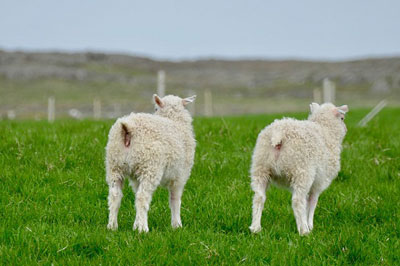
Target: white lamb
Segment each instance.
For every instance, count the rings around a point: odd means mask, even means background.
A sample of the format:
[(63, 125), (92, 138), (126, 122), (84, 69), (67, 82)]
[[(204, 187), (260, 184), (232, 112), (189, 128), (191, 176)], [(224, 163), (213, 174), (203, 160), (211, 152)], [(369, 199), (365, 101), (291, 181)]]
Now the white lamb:
[(347, 105), (336, 107), (330, 103), (321, 104), (314, 103), (310, 105), (311, 112), (307, 120), (303, 121), (287, 118), (275, 121), (260, 132), (252, 158), (251, 177), (251, 186), (254, 192), (251, 230), (254, 234), (261, 230), (261, 217), (266, 197), (266, 190), (271, 182), (290, 189), (292, 193), (292, 206), (298, 230), (300, 235), (308, 234), (313, 228), (313, 218), (319, 195), (326, 189), (337, 175), (340, 169), (340, 160), (341, 146), (347, 130), (344, 121), (344, 116), (348, 109)]
[(136, 216), (133, 229), (142, 232), (149, 232), (147, 215), (153, 193), (160, 184), (169, 188), (169, 201), (171, 212), (171, 223), (173, 228), (181, 227), (180, 209), (182, 192), (191, 172), (193, 166), (196, 143), (194, 137), (191, 116), (184, 106), (194, 101), (196, 96), (183, 99), (179, 97), (170, 95), (161, 98), (154, 94), (153, 98), (156, 108), (155, 114), (132, 113), (117, 120), (110, 130), (106, 151), (106, 180), (109, 186), (108, 204), (109, 208), (109, 217), (108, 228), (114, 230), (118, 228), (117, 218), (122, 196), (123, 181), (127, 177), (135, 194), (135, 200)]

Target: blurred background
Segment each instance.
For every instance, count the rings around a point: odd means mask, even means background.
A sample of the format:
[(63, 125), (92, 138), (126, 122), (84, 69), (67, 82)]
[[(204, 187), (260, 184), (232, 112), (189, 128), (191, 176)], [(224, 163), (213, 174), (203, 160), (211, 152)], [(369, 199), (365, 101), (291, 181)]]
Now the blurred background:
[(117, 117), (132, 112), (149, 112), (153, 110), (152, 97), (154, 93), (176, 94), (182, 97), (197, 94), (198, 98), (190, 110), (197, 116), (209, 116), (298, 111), (308, 111), (309, 102), (333, 101), (337, 104), (348, 104), (351, 108), (372, 107), (385, 98), (391, 106), (400, 106), (400, 1), (310, 1), (210, 1), (102, 1), (58, 1), (42, 0), (34, 1), (2, 0), (0, 6), (0, 119), (22, 119), (93, 118), (97, 119)]

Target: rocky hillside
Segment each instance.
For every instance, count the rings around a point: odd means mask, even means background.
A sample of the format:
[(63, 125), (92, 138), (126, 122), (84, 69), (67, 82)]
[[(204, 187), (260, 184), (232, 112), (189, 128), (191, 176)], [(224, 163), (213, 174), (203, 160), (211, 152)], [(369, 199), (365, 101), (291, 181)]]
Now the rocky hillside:
[(156, 72), (162, 68), (167, 74), (167, 90), (171, 93), (193, 92), (200, 94), (206, 89), (222, 99), (231, 97), (247, 99), (261, 97), (285, 97), (310, 100), (313, 89), (321, 86), (321, 81), (327, 77), (336, 82), (337, 89), (343, 97), (373, 99), (377, 97), (398, 96), (400, 88), (400, 57), (392, 58), (378, 58), (339, 62), (319, 62), (287, 60), (283, 61), (259, 60), (204, 60), (172, 62), (121, 54), (87, 53), (54, 53), (10, 52), (0, 51), (0, 92), (10, 98), (0, 101), (3, 105), (20, 105), (18, 99), (26, 94), (34, 94), (26, 104), (37, 105), (49, 94), (60, 95), (65, 103), (73, 103), (77, 93), (82, 95), (80, 101), (89, 101), (95, 94), (106, 101), (112, 99), (117, 102), (123, 102), (131, 97), (136, 104), (152, 95), (156, 86)]

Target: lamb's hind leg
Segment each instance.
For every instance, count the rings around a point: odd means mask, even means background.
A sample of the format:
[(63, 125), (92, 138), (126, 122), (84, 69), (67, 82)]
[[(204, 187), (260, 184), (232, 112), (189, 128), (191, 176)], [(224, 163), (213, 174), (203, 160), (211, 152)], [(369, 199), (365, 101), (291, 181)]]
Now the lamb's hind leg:
[(318, 200), (320, 193), (320, 192), (315, 191), (311, 190), (309, 194), (308, 201), (308, 226), (311, 231), (313, 228), (313, 219), (315, 210)]
[(292, 188), (293, 192), (292, 197), (292, 206), (294, 214), (296, 221), (298, 231), (300, 235), (304, 235), (309, 233), (310, 231), (307, 220), (308, 216), (307, 209), (307, 196), (310, 189), (312, 183), (312, 179), (307, 177), (298, 179), (304, 181), (304, 183), (300, 185), (294, 185)]
[(139, 182), (137, 180), (133, 179), (129, 179), (129, 184), (131, 187), (134, 194), (136, 194), (137, 190), (138, 190)]
[(139, 184), (137, 188), (135, 200), (136, 216), (135, 221), (133, 226), (133, 230), (137, 230), (140, 232), (149, 232), (148, 223), (148, 212), (153, 194), (160, 182), (161, 178), (161, 174), (157, 175), (143, 176), (139, 179)]
[(252, 223), (250, 227), (249, 228), (253, 233), (257, 233), (261, 231), (261, 218), (264, 205), (266, 198), (266, 191), (267, 187), (269, 184), (269, 176), (268, 178), (262, 177), (252, 177), (252, 179), (251, 186), (254, 192), (252, 211)]
[(118, 228), (118, 223), (117, 221), (118, 217), (118, 213), (123, 195), (122, 191), (123, 183), (123, 179), (118, 175), (111, 175), (108, 180), (109, 190), (108, 202), (109, 210), (109, 219), (107, 227), (108, 229), (115, 230)]
[(181, 199), (184, 187), (184, 184), (180, 184), (174, 183), (169, 186), (169, 201), (171, 212), (171, 226), (174, 228), (182, 227), (181, 216), (180, 218)]

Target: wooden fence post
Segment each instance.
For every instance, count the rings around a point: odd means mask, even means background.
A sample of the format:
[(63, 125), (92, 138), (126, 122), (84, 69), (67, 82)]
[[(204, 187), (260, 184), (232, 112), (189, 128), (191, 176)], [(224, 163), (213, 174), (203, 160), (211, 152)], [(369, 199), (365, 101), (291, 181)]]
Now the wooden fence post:
[(329, 103), (334, 103), (335, 101), (335, 83), (331, 81), (327, 78), (326, 77), (323, 81), (323, 97), (324, 103), (331, 102)]
[(158, 70), (158, 76), (157, 89), (157, 93), (159, 97), (164, 97), (165, 95), (165, 72), (164, 70), (160, 70), (159, 72)]
[(96, 119), (97, 120), (101, 118), (101, 101), (97, 98), (96, 97), (93, 101), (93, 111), (94, 119)]
[(313, 91), (313, 102), (317, 103), (321, 103), (322, 101), (322, 96), (321, 89), (319, 88), (315, 88)]
[(50, 122), (54, 122), (55, 118), (55, 98), (53, 97), (49, 97), (48, 100), (48, 121)]
[(7, 113), (7, 119), (12, 120), (14, 120), (16, 118), (16, 114), (14, 110), (8, 110)]
[(204, 112), (205, 116), (213, 116), (212, 96), (212, 94), (210, 90), (205, 90), (204, 95)]

